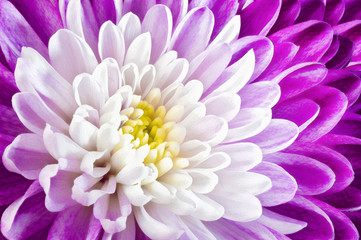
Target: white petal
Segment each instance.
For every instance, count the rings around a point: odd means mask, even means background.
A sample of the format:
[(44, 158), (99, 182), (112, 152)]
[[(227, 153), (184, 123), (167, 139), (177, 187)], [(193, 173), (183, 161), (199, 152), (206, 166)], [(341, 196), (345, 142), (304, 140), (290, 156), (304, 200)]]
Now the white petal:
[(203, 160), (210, 154), (211, 148), (209, 145), (198, 140), (192, 140), (190, 141), (184, 142), (180, 147), (180, 157), (182, 157), (186, 158), (190, 161), (198, 161)]
[(262, 108), (272, 108), (278, 101), (281, 95), (281, 90), (278, 84), (270, 81), (266, 81), (262, 82), (258, 82), (247, 85), (238, 93), (241, 97), (242, 101), (242, 107), (249, 108), (253, 107)]
[(234, 40), (238, 38), (241, 27), (241, 20), (240, 15), (236, 15), (230, 20), (228, 22), (223, 28), (221, 31), (215, 38), (210, 45), (211, 46), (222, 43), (230, 43)]
[(119, 88), (122, 81), (121, 82), (121, 77), (120, 70), (118, 66), (118, 62), (114, 59), (112, 58), (108, 58), (104, 60), (96, 67), (96, 68), (93, 73), (93, 75), (94, 79), (98, 82), (101, 87), (106, 98), (108, 98), (115, 94), (115, 93)]
[(99, 40), (98, 44), (99, 54), (102, 60), (106, 59), (107, 58), (112, 58), (116, 60), (118, 64), (119, 67), (123, 65), (124, 58), (125, 54), (125, 47), (124, 38), (120, 28), (112, 23), (111, 21), (108, 21), (102, 25), (99, 32)]
[(105, 163), (104, 158), (106, 159), (109, 158), (109, 152), (107, 155), (106, 152), (88, 152), (83, 158), (80, 167), (81, 170), (86, 173), (95, 178), (103, 177), (104, 175), (108, 173), (110, 169), (110, 165), (109, 163)]
[(97, 147), (98, 151), (110, 150), (110, 151), (118, 144), (120, 140), (119, 138), (119, 134), (117, 130), (117, 128), (110, 124), (103, 124), (100, 128), (98, 132), (97, 139)]
[(137, 65), (139, 69), (142, 69), (145, 65), (149, 64), (150, 57), (151, 51), (151, 38), (150, 33), (143, 33), (134, 39), (132, 43), (130, 45), (127, 51), (125, 58), (124, 64), (126, 64), (133, 63)]
[[(228, 122), (234, 118), (236, 116), (240, 109), (241, 103), (241, 99), (238, 94), (222, 93), (224, 94), (217, 95), (213, 97), (208, 98), (204, 103), (206, 105), (207, 111), (207, 115), (215, 115), (223, 118)], [(242, 106), (243, 108), (243, 104), (242, 102)]]
[(125, 49), (129, 49), (128, 48), (133, 41), (141, 32), (141, 24), (139, 18), (134, 14), (130, 12), (126, 14), (122, 17), (122, 18), (118, 24), (118, 26), (121, 30), (123, 34), (125, 43)]
[(144, 96), (146, 96), (153, 87), (153, 86), (155, 79), (156, 73), (155, 69), (153, 65), (147, 65), (141, 70), (139, 78), (139, 92), (135, 94), (138, 94)]
[(174, 170), (167, 173), (159, 178), (158, 179), (160, 182), (165, 183), (174, 187), (179, 188), (185, 189), (189, 187), (192, 183), (192, 179), (188, 173), (186, 171), (182, 170)]
[(130, 86), (133, 91), (133, 93), (136, 89), (137, 85), (139, 85), (139, 70), (137, 65), (133, 63), (129, 63), (131, 64), (126, 65), (121, 69), (121, 73), (123, 84), (126, 85)]
[(143, 186), (144, 191), (148, 192), (153, 198), (152, 202), (158, 203), (161, 204), (167, 204), (171, 202), (171, 201), (175, 196), (175, 191), (172, 191), (163, 184), (158, 181), (155, 181), (151, 183)]
[(90, 122), (86, 120), (81, 116), (77, 115), (78, 110), (76, 113), (75, 113), (69, 128), (69, 134), (74, 141), (78, 144), (85, 149), (90, 150), (96, 150), (96, 139), (98, 130), (99, 129)]
[(72, 83), (75, 76), (81, 73), (92, 73), (98, 63), (96, 58), (94, 54), (88, 44), (82, 39), (77, 36), (72, 32), (65, 29), (61, 29), (52, 36), (49, 41), (49, 54), (52, 66), (69, 82)]
[(149, 202), (152, 198), (149, 194), (147, 194), (143, 191), (141, 185), (139, 184), (135, 184), (137, 185), (122, 185), (122, 189), (132, 205), (137, 206), (142, 206)]
[(271, 109), (267, 108), (244, 108), (239, 111), (236, 117), (232, 119), (229, 123), (229, 127), (228, 134), (223, 142), (232, 142), (242, 140), (256, 135), (264, 130), (268, 126), (271, 121), (272, 115)]
[(86, 73), (84, 73), (75, 77), (73, 85), (74, 91), (75, 99), (79, 106), (84, 105), (88, 105), (100, 111), (105, 101), (105, 97), (100, 85), (98, 83), (92, 76)]
[(227, 167), (231, 164), (231, 158), (227, 153), (221, 152), (214, 152), (216, 153), (211, 153), (207, 158), (201, 161), (197, 162), (196, 161), (194, 165), (190, 165), (189, 168), (194, 168), (205, 169), (211, 171), (217, 171), (223, 169)]
[(190, 190), (195, 191), (193, 192), (205, 194), (211, 192), (218, 183), (218, 177), (216, 174), (209, 170), (203, 169), (190, 169), (186, 171), (188, 172), (188, 173), (192, 178), (192, 185), (190, 186)]

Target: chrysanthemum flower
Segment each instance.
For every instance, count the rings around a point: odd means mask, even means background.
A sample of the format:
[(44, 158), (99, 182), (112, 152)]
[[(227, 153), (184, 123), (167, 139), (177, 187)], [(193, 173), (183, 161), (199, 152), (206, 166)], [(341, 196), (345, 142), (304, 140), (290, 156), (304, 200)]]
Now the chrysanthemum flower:
[(339, 37), (327, 23), (313, 20), (332, 19), (330, 10), (321, 16), (306, 11), (308, 2), (288, 1), (195, 1), (126, 1), (78, 0), (52, 2), (43, 0), (31, 1), (0, 1), (0, 28), (2, 96), (1, 150), (5, 149), (1, 171), (0, 203), (4, 206), (0, 229), (7, 239), (176, 239), (289, 239), (330, 239), (342, 236), (346, 239), (357, 238), (358, 234), (350, 220), (342, 213), (326, 203), (342, 210), (342, 206), (333, 204), (343, 190), (349, 191), (353, 175), (349, 160), (358, 155), (339, 149), (346, 140), (328, 141), (333, 135), (328, 134), (360, 94), (359, 77), (343, 70), (328, 71), (324, 64), (329, 68), (344, 68), (355, 52), (346, 35)]

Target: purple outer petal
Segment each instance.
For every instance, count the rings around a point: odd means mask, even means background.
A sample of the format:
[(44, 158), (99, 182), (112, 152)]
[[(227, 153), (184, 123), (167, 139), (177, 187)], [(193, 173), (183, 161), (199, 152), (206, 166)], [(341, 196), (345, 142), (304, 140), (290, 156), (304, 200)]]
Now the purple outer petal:
[(332, 59), (336, 54), (339, 49), (340, 46), (339, 35), (335, 34), (334, 33), (333, 38), (331, 44), (327, 51), (324, 54), (320, 60), (320, 63), (325, 63)]
[(350, 61), (353, 55), (353, 54), (355, 47), (354, 43), (349, 39), (341, 36), (339, 36), (339, 43), (340, 45), (337, 52), (336, 52), (335, 56), (326, 63), (327, 68), (332, 69), (336, 69), (345, 67)]
[(332, 26), (337, 24), (340, 20), (344, 14), (345, 10), (345, 1), (343, 0), (326, 0), (326, 8), (324, 17), (323, 21), (327, 22)]
[(345, 0), (345, 11), (341, 20), (339, 21), (342, 23), (350, 21), (357, 19), (361, 19), (361, 2), (358, 0)]
[(305, 228), (300, 231), (293, 234), (288, 235), (291, 239), (296, 240), (313, 240), (317, 239), (328, 240), (334, 240), (334, 231), (332, 223), (328, 215), (317, 206), (313, 203), (307, 199), (301, 196), (296, 195), (293, 200), (285, 204), (274, 207), (270, 207), (271, 210), (289, 217), (294, 218), (298, 220), (307, 222), (308, 224)]
[(48, 235), (48, 239), (82, 239), (93, 240), (98, 239), (101, 230), (102, 230), (100, 222), (93, 216), (91, 207), (75, 206), (59, 213), (57, 217), (56, 217)]
[(335, 239), (340, 240), (355, 240), (359, 239), (359, 234), (356, 228), (349, 218), (344, 214), (340, 211), (328, 205), (321, 201), (314, 199), (310, 198), (310, 202), (311, 201), (323, 210), (330, 218), (333, 224), (335, 233)]
[(145, 1), (141, 0), (124, 0), (124, 5), (123, 14), (125, 14), (129, 12), (131, 12), (138, 16), (141, 21), (142, 21), (146, 13), (152, 6), (156, 4), (156, 0), (149, 0)]
[(299, 1), (301, 5), (301, 11), (296, 21), (296, 23), (298, 23), (310, 20), (322, 20), (324, 16), (325, 10), (325, 4), (324, 0), (299, 0)]
[(329, 194), (340, 191), (344, 189), (351, 184), (352, 180), (354, 179), (354, 175), (351, 164), (343, 155), (327, 147), (313, 143), (295, 143), (286, 150), (288, 152), (299, 154), (315, 159), (320, 162), (325, 164), (330, 167), (336, 176), (336, 180), (332, 188), (328, 190), (325, 194)]
[(334, 88), (326, 86), (317, 86), (302, 94), (300, 97), (308, 98), (316, 102), (320, 107), (320, 112), (316, 119), (310, 124), (308, 128), (303, 131), (300, 135), (298, 139), (301, 141), (314, 141), (326, 134), (334, 128), (339, 121), (345, 112), (348, 104), (346, 95), (338, 90)]
[(54, 6), (49, 0), (35, 0), (31, 1), (15, 0), (10, 0), (23, 16), (38, 35), (45, 44), (47, 45), (49, 39), (58, 29), (63, 28), (63, 26), (58, 6)]
[(167, 6), (171, 10), (173, 19), (173, 24), (175, 25), (183, 18), (187, 11), (188, 7), (188, 0), (156, 0), (156, 3), (159, 4), (163, 4)]
[(240, 37), (251, 35), (257, 35), (266, 36), (269, 31), (274, 24), (279, 14), (281, 7), (281, 0), (266, 0), (264, 1), (255, 1), (243, 10), (241, 12), (242, 25), (240, 33)]
[(23, 196), (14, 202), (7, 208), (2, 216), (1, 221), (1, 232), (9, 239), (25, 239), (33, 235), (42, 230), (52, 223), (56, 214), (50, 212), (45, 208), (44, 201), (45, 196), (39, 183), (36, 180), (29, 188)]
[(14, 71), (17, 59), (20, 55), (21, 49), (24, 46), (31, 47), (35, 49), (47, 59), (47, 48), (32, 28), (26, 21), (24, 18), (16, 9), (11, 3), (5, 0), (0, 0), (0, 45), (8, 63), (12, 70)]
[(349, 211), (361, 210), (361, 191), (357, 188), (350, 186), (345, 189), (339, 192), (329, 195), (316, 197), (319, 199), (336, 208), (340, 210)]
[(320, 60), (321, 58), (331, 45), (333, 34), (332, 28), (325, 22), (313, 21), (307, 21), (307, 22), (296, 24), (281, 30), (271, 35), (270, 38), (274, 43), (285, 42), (292, 42), (300, 47), (300, 48), (294, 60), (293, 59), (293, 64), (304, 62), (311, 62)]
[(92, 3), (93, 9), (95, 9), (94, 13), (96, 18), (99, 25), (100, 26), (105, 22), (109, 20), (116, 24), (120, 14), (117, 10), (117, 7), (121, 7), (122, 6), (117, 6), (114, 4), (121, 4), (121, 1), (117, 2), (116, 0), (93, 0)]
[(21, 133), (29, 132), (28, 131), (20, 121), (15, 112), (12, 108), (0, 104), (0, 133), (13, 136), (17, 136)]
[(293, 24), (299, 15), (301, 10), (301, 5), (299, 1), (297, 0), (283, 0), (280, 12), (275, 24), (274, 25), (270, 31), (270, 34), (289, 26)]
[(352, 40), (355, 45), (355, 47), (351, 61), (352, 62), (357, 62), (361, 61), (361, 35), (359, 34), (361, 30), (361, 20), (357, 20), (349, 22), (335, 26), (334, 25), (334, 30), (342, 36), (351, 40)]

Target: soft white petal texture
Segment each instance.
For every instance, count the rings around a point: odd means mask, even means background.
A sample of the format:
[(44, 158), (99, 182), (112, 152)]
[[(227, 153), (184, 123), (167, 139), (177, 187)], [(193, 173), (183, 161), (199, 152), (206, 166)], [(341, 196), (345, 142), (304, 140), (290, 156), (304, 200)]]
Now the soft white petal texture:
[(259, 220), (260, 223), (264, 224), (264, 225), (273, 229), (280, 233), (285, 234), (291, 234), (296, 232), (302, 229), (307, 226), (307, 222), (300, 221), (278, 214), (267, 209), (263, 209), (263, 211), (262, 215)]
[(175, 239), (179, 238), (182, 233), (179, 229), (175, 229), (164, 223), (155, 218), (159, 217), (163, 215), (164, 217), (165, 213), (159, 213), (154, 211), (155, 209), (155, 205), (152, 209), (154, 214), (153, 216), (144, 208), (146, 207), (137, 207), (133, 208), (134, 214), (136, 219), (139, 226), (146, 235), (151, 238), (156, 239), (162, 240)]
[[(208, 8), (205, 7), (201, 8), (196, 8), (191, 10), (187, 14), (178, 25), (175, 30), (172, 36), (171, 41), (168, 48), (177, 51), (180, 57), (184, 57), (188, 59), (192, 59), (205, 49), (210, 39), (212, 31), (214, 24), (214, 17), (212, 12)], [(189, 48), (190, 45), (193, 48)]]
[(147, 12), (143, 20), (142, 25), (142, 32), (150, 32), (152, 39), (152, 47), (151, 54), (150, 63), (155, 63), (155, 62), (167, 48), (171, 36), (173, 23), (172, 19), (172, 15), (168, 7), (161, 5), (156, 5), (147, 11)]
[(151, 51), (151, 37), (150, 33), (147, 32), (140, 35), (136, 37), (130, 45), (128, 49), (125, 57), (124, 64), (133, 63), (137, 65), (139, 69), (142, 69), (145, 65), (149, 64)]
[(119, 22), (118, 25), (120, 29), (123, 34), (125, 43), (125, 49), (128, 49), (130, 45), (133, 41), (141, 32), (141, 24), (139, 18), (134, 14), (130, 12), (125, 15), (122, 18)]
[(21, 58), (18, 59), (17, 65), (15, 71), (15, 76), (17, 85), (21, 91), (36, 93), (43, 100), (45, 104), (66, 121), (69, 121), (76, 106), (72, 92), (72, 88), (70, 84), (54, 70), (54, 68), (37, 52), (33, 48), (22, 48)]
[(188, 173), (192, 178), (192, 184), (190, 188), (193, 192), (205, 194), (211, 192), (218, 183), (218, 176), (214, 173), (208, 170), (200, 169), (193, 169), (187, 171)]
[(216, 240), (215, 236), (209, 231), (207, 227), (206, 228), (202, 222), (202, 221), (190, 217), (185, 216), (181, 218), (184, 224), (185, 232), (180, 239), (201, 239)]
[(72, 82), (76, 75), (83, 73), (92, 73), (98, 63), (98, 62), (92, 50), (86, 42), (82, 39), (77, 36), (72, 32), (66, 29), (62, 29), (57, 32), (50, 38), (49, 43), (49, 54), (51, 63), (55, 70), (63, 76), (68, 82)]
[[(208, 116), (209, 115), (215, 115), (221, 117), (222, 117), (228, 122), (232, 120), (238, 113), (241, 105), (241, 99), (238, 95), (234, 94), (232, 94), (224, 93), (219, 95), (208, 98), (204, 103), (206, 107)], [(242, 104), (243, 106), (243, 101)]]
[(211, 43), (210, 46), (213, 46), (217, 44), (224, 43), (230, 43), (238, 37), (239, 35), (240, 30), (241, 26), (241, 20), (240, 15), (236, 15), (230, 20), (228, 22), (223, 28), (221, 31), (215, 38)]
[(262, 151), (256, 144), (244, 142), (241, 142), (237, 143), (218, 146), (214, 149), (217, 151), (220, 151), (225, 153), (228, 154), (231, 159), (230, 166), (226, 169), (232, 170), (232, 169), (236, 171), (246, 171), (251, 169), (257, 165), (262, 161)]
[(267, 108), (241, 108), (238, 113), (229, 123), (229, 128), (228, 133), (224, 141), (225, 142), (233, 142), (243, 140), (256, 135), (263, 131), (266, 127), (270, 124), (272, 115), (271, 109)]
[(262, 108), (272, 108), (278, 101), (281, 95), (281, 90), (278, 84), (268, 81), (266, 82), (258, 82), (250, 84), (241, 89), (242, 90), (238, 93), (241, 97), (242, 101), (242, 107), (251, 108), (251, 107)]
[(101, 87), (103, 91), (104, 96), (106, 96), (106, 98), (110, 97), (114, 95), (121, 85), (122, 82), (119, 68), (118, 63), (115, 59), (111, 58), (106, 58), (108, 59), (103, 60), (96, 68), (93, 73), (93, 75), (94, 79), (98, 82)]
[(98, 46), (100, 58), (103, 60), (107, 58), (111, 58), (115, 59), (119, 66), (119, 67), (123, 65), (124, 58), (126, 49), (125, 48), (124, 38), (120, 28), (113, 24), (113, 23), (109, 21), (107, 22), (101, 26), (99, 34), (99, 39)]
[[(79, 74), (79, 75), (75, 77), (73, 84), (75, 99), (79, 106), (84, 105), (88, 105), (98, 110), (100, 110), (103, 105), (105, 100), (105, 96), (103, 94), (101, 87), (94, 78), (90, 75), (85, 73), (86, 74)], [(93, 96), (97, 96), (96, 98)]]

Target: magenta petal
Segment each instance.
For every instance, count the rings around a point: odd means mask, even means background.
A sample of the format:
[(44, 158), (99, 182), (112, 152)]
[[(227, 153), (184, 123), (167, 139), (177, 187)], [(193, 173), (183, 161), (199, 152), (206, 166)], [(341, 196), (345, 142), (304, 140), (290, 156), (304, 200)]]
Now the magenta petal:
[(318, 86), (309, 90), (301, 95), (302, 97), (310, 99), (317, 103), (320, 107), (320, 112), (316, 119), (311, 123), (307, 129), (300, 133), (299, 140), (302, 141), (314, 141), (318, 139), (330, 131), (339, 121), (343, 115), (346, 110), (348, 102), (347, 103), (347, 98), (344, 93), (334, 88), (326, 86)]
[(0, 104), (5, 105), (11, 107), (11, 99), (14, 94), (19, 91), (17, 87), (15, 82), (14, 75), (11, 71), (1, 63), (0, 64)]
[(301, 11), (296, 21), (296, 23), (302, 22), (310, 20), (322, 20), (324, 16), (325, 10), (325, 1), (321, 0), (299, 0), (299, 1), (301, 5)]
[(46, 0), (36, 0), (30, 1), (14, 0), (10, 0), (23, 16), (34, 30), (39, 36), (46, 45), (49, 39), (58, 29), (63, 28), (62, 21), (60, 15), (59, 8), (50, 1)]
[(335, 175), (331, 169), (326, 165), (312, 158), (297, 154), (281, 153), (276, 153), (274, 154), (266, 155), (265, 160), (276, 164), (280, 166), (287, 171), (290, 175), (296, 179), (298, 186), (297, 193), (305, 195), (315, 195), (320, 194), (328, 190), (333, 186), (335, 179)]
[(334, 25), (336, 25), (340, 20), (344, 14), (345, 8), (345, 1), (343, 0), (327, 0), (326, 2), (326, 6), (324, 18), (323, 20), (333, 26)]
[(358, 211), (344, 212), (346, 215), (353, 223), (359, 232), (361, 232), (361, 212), (360, 210)]
[(57, 215), (49, 212), (45, 207), (44, 202), (44, 194), (41, 187), (36, 180), (29, 188), (23, 196), (14, 202), (7, 208), (2, 216), (1, 221), (1, 231), (3, 235), (9, 239), (25, 239), (40, 231), (45, 228), (52, 223), (54, 218)]
[(297, 53), (299, 48), (299, 47), (294, 44), (289, 42), (284, 42), (286, 43), (279, 43), (274, 45), (274, 55), (271, 62), (268, 66), (263, 72), (257, 79), (257, 81), (270, 81), (272, 80), (285, 69), (286, 69), (289, 64), (293, 59)]
[(352, 56), (351, 62), (357, 62), (361, 61), (361, 37), (359, 33), (360, 33), (361, 29), (361, 20), (356, 20), (354, 21), (353, 21), (338, 25), (334, 27), (334, 30), (342, 36), (351, 40), (352, 40), (355, 45), (355, 49), (353, 53), (353, 58)]
[(309, 124), (311, 124), (314, 119), (318, 116), (320, 109), (319, 105), (313, 101), (308, 99), (291, 99), (276, 105), (273, 109), (273, 118), (280, 118), (289, 120), (297, 124), (301, 132), (306, 129)]
[(297, 184), (294, 178), (282, 168), (276, 164), (264, 161), (251, 170), (252, 171), (266, 176), (270, 178), (272, 182), (272, 188), (266, 192), (256, 196), (261, 202), (263, 206), (273, 206), (281, 204), (287, 202), (293, 198), (297, 190)]
[(321, 196), (317, 198), (336, 208), (342, 210), (348, 211), (352, 211), (361, 209), (361, 191), (357, 188), (350, 186), (343, 190), (330, 195), (322, 196)]
[(279, 14), (281, 7), (281, 0), (266, 0), (264, 1), (254, 1), (247, 7), (243, 10), (241, 12), (242, 25), (241, 29), (240, 36), (257, 35), (266, 36), (269, 31), (274, 24)]
[(328, 190), (325, 194), (329, 194), (340, 191), (346, 188), (351, 183), (354, 178), (354, 174), (350, 163), (344, 156), (337, 152), (327, 147), (320, 145), (312, 143), (298, 143), (294, 144), (285, 151), (289, 152), (299, 154), (315, 159), (331, 168), (336, 177), (336, 180), (332, 188)]
[(330, 240), (334, 239), (334, 231), (332, 223), (330, 219), (325, 212), (313, 203), (305, 198), (301, 196), (296, 195), (293, 200), (285, 204), (270, 208), (271, 210), (284, 215), (298, 220), (307, 222), (308, 225), (300, 231), (293, 234), (288, 235), (291, 239), (296, 240), (316, 240), (314, 239)]
[(323, 54), (322, 58), (318, 61), (320, 61), (320, 63), (325, 63), (329, 61), (335, 56), (338, 51), (340, 47), (340, 43), (339, 38), (340, 36), (336, 34), (334, 34), (331, 44), (327, 51)]
[(361, 137), (361, 131), (360, 127), (361, 117), (359, 114), (351, 112), (346, 112), (344, 116), (343, 116), (341, 120), (332, 131), (332, 133), (336, 134), (345, 135), (351, 136), (359, 138)]
[(45, 57), (47, 57), (47, 48), (32, 28), (24, 18), (9, 1), (1, 0), (0, 3), (0, 45), (8, 63), (12, 70), (14, 71), (17, 59), (20, 55), (21, 49), (24, 46), (31, 47), (37, 50), (41, 54)]
[(146, 13), (152, 6), (156, 4), (156, 0), (149, 0), (145, 1), (141, 0), (124, 0), (123, 11), (124, 14), (130, 12), (131, 12), (138, 16), (141, 21), (142, 21)]
[(329, 70), (327, 75), (323, 83), (336, 88), (343, 92), (347, 97), (348, 99), (348, 106), (352, 106), (353, 102), (354, 104), (360, 95), (361, 91), (361, 81), (359, 77), (352, 73), (348, 71), (340, 70)]
[(334, 228), (335, 235), (335, 239), (340, 240), (355, 240), (359, 239), (359, 234), (356, 228), (349, 218), (343, 213), (340, 211), (328, 205), (321, 201), (314, 199), (309, 199), (324, 211), (330, 218), (333, 224)]
[(345, 67), (350, 61), (352, 56), (353, 56), (354, 50), (355, 47), (353, 42), (350, 39), (339, 36), (340, 47), (339, 48), (334, 57), (326, 63), (326, 66), (330, 69), (336, 69)]
[[(120, 17), (120, 11), (121, 6), (116, 6), (117, 1), (111, 0), (113, 1), (105, 0), (93, 0), (92, 3), (93, 9), (97, 9), (94, 12), (95, 16), (100, 26), (105, 22), (109, 20), (116, 24)], [(118, 11), (117, 7), (118, 8), (120, 9)]]
[(316, 21), (307, 21), (307, 22), (296, 24), (281, 30), (271, 35), (270, 38), (274, 43), (283, 42), (291, 42), (301, 47), (300, 48), (294, 60), (293, 59), (293, 64), (304, 62), (311, 62), (320, 60), (322, 56), (328, 49), (332, 41), (333, 36), (333, 32), (331, 27), (327, 23)]
[(49, 232), (48, 239), (82, 239), (93, 240), (98, 239), (101, 229), (101, 225), (99, 221), (93, 216), (91, 207), (75, 206), (59, 213), (54, 222)]
[[(327, 73), (327, 69), (324, 65), (317, 63), (307, 63), (303, 64), (300, 64), (284, 71), (281, 75), (284, 76), (280, 80), (279, 84), (281, 88), (281, 96), (280, 101), (293, 97), (305, 91), (318, 84), (326, 77)], [(279, 75), (276, 79), (278, 80), (280, 77)]]
[(17, 136), (18, 134), (23, 133), (28, 131), (20, 121), (15, 112), (12, 108), (5, 106), (0, 104), (0, 133), (13, 136)]
[(345, 11), (342, 18), (340, 22), (342, 23), (354, 20), (355, 19), (361, 19), (361, 2), (357, 0), (345, 0)]
[(256, 59), (255, 64), (255, 68), (252, 76), (250, 82), (254, 80), (265, 70), (272, 60), (274, 49), (272, 42), (267, 38), (259, 36), (248, 36), (239, 39), (232, 44), (232, 49), (234, 53), (232, 57), (231, 64), (237, 61), (243, 57), (250, 49), (253, 49)]
[(279, 30), (289, 26), (293, 24), (299, 15), (301, 10), (301, 5), (299, 1), (297, 0), (283, 0), (280, 12), (275, 24), (274, 25), (271, 30), (270, 33), (271, 34)]

